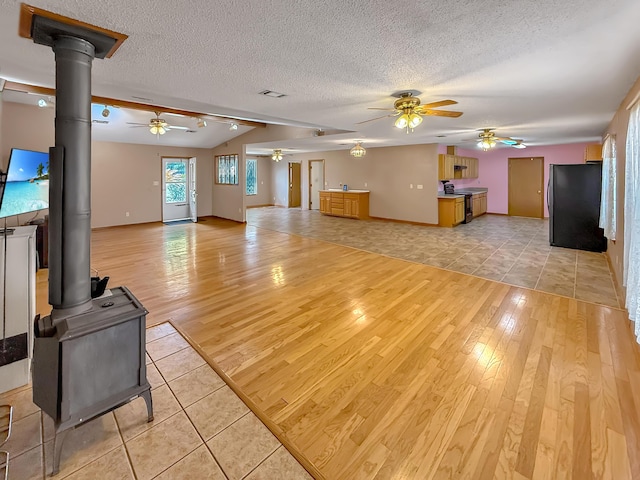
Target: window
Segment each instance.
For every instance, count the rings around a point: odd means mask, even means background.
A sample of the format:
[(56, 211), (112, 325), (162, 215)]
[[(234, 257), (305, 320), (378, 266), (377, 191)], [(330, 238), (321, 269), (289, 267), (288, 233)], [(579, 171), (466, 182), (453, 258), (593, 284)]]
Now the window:
[(238, 154), (233, 154), (231, 155), (224, 155), (216, 156), (216, 184), (238, 185)]
[(617, 215), (617, 178), (616, 163), (616, 140), (615, 135), (607, 135), (603, 144), (602, 155), (603, 159), (602, 170), (602, 186), (600, 216), (599, 226), (604, 229), (604, 235), (610, 240), (615, 240), (617, 227), (616, 223)]
[(626, 287), (626, 306), (631, 320), (635, 322), (635, 332), (636, 338), (640, 344), (640, 187), (640, 102), (632, 108), (629, 121), (626, 143), (625, 188), (624, 219), (624, 276), (623, 283)]
[(257, 195), (257, 160), (253, 159), (247, 159), (246, 164), (246, 195)]

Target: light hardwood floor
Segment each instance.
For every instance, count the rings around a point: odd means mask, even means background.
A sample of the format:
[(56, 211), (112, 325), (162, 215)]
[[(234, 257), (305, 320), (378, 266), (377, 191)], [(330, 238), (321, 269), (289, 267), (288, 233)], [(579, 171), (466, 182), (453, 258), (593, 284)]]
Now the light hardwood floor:
[[(210, 218), (200, 224), (167, 226), (151, 224), (93, 231), (92, 266), (111, 278), (110, 286), (127, 285), (149, 310), (149, 323), (171, 320), (240, 388), (288, 445), (292, 445), (328, 479), (515, 478), (519, 479), (592, 478), (618, 479), (640, 478), (640, 353), (622, 310), (505, 284), (311, 239)], [(46, 302), (46, 281), (39, 277), (39, 306)]]

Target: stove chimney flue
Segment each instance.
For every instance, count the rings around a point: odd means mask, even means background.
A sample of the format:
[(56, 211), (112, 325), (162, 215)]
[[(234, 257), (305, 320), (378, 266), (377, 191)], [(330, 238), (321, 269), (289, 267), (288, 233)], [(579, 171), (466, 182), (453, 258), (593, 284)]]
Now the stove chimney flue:
[(56, 97), (55, 146), (50, 151), (50, 248), (51, 254), (49, 264), (49, 303), (53, 306), (52, 318), (81, 312), (91, 307), (90, 260), (91, 198), (91, 72), (95, 49), (89, 41), (76, 37), (60, 35), (53, 41), (56, 69)]

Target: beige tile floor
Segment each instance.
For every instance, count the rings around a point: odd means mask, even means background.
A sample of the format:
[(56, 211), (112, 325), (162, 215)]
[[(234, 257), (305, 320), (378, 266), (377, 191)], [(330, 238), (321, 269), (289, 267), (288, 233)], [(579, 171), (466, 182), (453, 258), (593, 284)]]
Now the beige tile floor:
[[(146, 423), (146, 404), (139, 398), (72, 431), (64, 440), (59, 473), (53, 478), (74, 480), (115, 479), (206, 480), (240, 479), (255, 480), (308, 480), (312, 478), (204, 360), (168, 322), (147, 329), (147, 367), (154, 405), (154, 422)], [(8, 403), (14, 406), (14, 423), (11, 437), (4, 447), (10, 454), (9, 478), (16, 480), (42, 480), (50, 475), (52, 468), (53, 421), (31, 402), (31, 388), (25, 387), (0, 396), (0, 404)], [(0, 470), (0, 478), (4, 478), (4, 471)]]
[(254, 226), (314, 238), (381, 254), (516, 285), (615, 307), (620, 307), (609, 266), (604, 254), (549, 246), (548, 220), (494, 215), (484, 215), (475, 219), (470, 223), (451, 228), (432, 227), (377, 220), (364, 221), (323, 215), (316, 211), (270, 207), (247, 209), (247, 224)]

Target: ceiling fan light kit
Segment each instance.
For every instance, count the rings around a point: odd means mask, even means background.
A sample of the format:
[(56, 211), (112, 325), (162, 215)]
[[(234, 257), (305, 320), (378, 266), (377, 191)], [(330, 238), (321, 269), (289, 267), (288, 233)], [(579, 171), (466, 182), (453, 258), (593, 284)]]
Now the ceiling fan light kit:
[(408, 133), (421, 124), (423, 120), (422, 116), (442, 116), (455, 118), (461, 116), (462, 112), (443, 110), (434, 110), (434, 108), (444, 106), (457, 104), (457, 102), (452, 100), (444, 100), (421, 105), (420, 98), (413, 96), (413, 92), (403, 92), (395, 102), (393, 109), (377, 108), (369, 108), (379, 110), (393, 110), (395, 113), (357, 123), (360, 124), (388, 117), (398, 117), (394, 123), (395, 127), (402, 129), (406, 129), (406, 133)]
[(282, 161), (283, 157), (281, 149), (274, 149), (272, 156), (272, 160), (273, 160), (276, 162)]
[(366, 155), (366, 150), (365, 148), (361, 146), (361, 142), (360, 141), (356, 141), (356, 143), (354, 147), (350, 149), (350, 155), (351, 155), (357, 158), (360, 158)]

